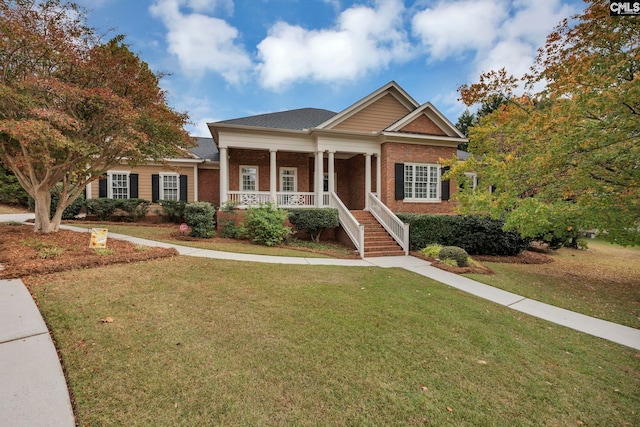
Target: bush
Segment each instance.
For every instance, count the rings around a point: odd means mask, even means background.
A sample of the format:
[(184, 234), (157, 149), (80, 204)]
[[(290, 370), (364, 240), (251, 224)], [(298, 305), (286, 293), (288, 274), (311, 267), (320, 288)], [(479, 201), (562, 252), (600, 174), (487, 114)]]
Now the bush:
[(28, 206), (29, 202), (29, 195), (22, 187), (13, 173), (9, 170), (0, 165), (0, 203), (14, 204), (22, 206)]
[(452, 260), (456, 261), (458, 267), (464, 267), (468, 265), (468, 260), (469, 256), (467, 252), (463, 249), (459, 247), (453, 246), (444, 246), (440, 251), (439, 258), (443, 260)]
[(398, 218), (410, 224), (410, 244), (412, 250), (419, 250), (433, 243), (437, 243), (446, 246), (457, 246), (464, 249), (469, 255), (517, 255), (529, 246), (531, 239), (524, 238), (516, 231), (503, 231), (504, 221), (484, 216), (444, 216), (432, 215), (398, 214)]
[(118, 199), (117, 209), (124, 211), (128, 220), (134, 222), (139, 220), (143, 218), (147, 215), (151, 202), (147, 200), (136, 198), (129, 199)]
[(99, 221), (104, 221), (108, 220), (119, 206), (119, 199), (97, 198), (99, 199), (90, 199), (86, 201), (87, 213), (96, 215)]
[(214, 218), (215, 212), (213, 205), (207, 202), (193, 202), (185, 204), (184, 211), (185, 222), (191, 228), (190, 237), (211, 238), (215, 235), (215, 222)]
[(442, 245), (435, 243), (436, 244), (431, 244), (422, 249), (420, 252), (424, 255), (431, 258), (437, 258), (440, 256), (440, 252), (443, 247)]
[(184, 212), (186, 203), (184, 201), (176, 200), (160, 200), (159, 203), (161, 206), (165, 215), (167, 216), (169, 221), (179, 224), (184, 222)]
[(281, 244), (291, 233), (291, 229), (283, 224), (287, 217), (287, 213), (284, 209), (277, 208), (274, 204), (270, 203), (254, 207), (249, 208), (245, 216), (245, 225), (248, 238), (256, 243), (271, 246)]
[(238, 239), (245, 238), (246, 230), (243, 225), (239, 225), (235, 220), (231, 219), (226, 219), (220, 223), (218, 227), (220, 237)]
[(299, 230), (307, 230), (313, 241), (320, 242), (320, 234), (327, 228), (334, 228), (339, 226), (339, 214), (337, 209), (331, 208), (313, 209), (308, 208), (304, 209), (293, 209), (289, 211), (288, 216), (289, 220), (294, 227)]

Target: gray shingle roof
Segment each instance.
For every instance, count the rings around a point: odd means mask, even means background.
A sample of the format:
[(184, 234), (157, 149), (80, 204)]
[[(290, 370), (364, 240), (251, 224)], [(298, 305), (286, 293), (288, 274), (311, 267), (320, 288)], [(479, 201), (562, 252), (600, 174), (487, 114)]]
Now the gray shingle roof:
[(331, 111), (322, 109), (310, 108), (302, 108), (280, 112), (264, 114), (216, 122), (220, 124), (225, 124), (268, 128), (294, 130), (302, 130), (316, 127), (338, 113)]
[(204, 159), (215, 161), (219, 161), (219, 152), (212, 138), (199, 137), (195, 137), (195, 141), (197, 145), (191, 148), (190, 147), (190, 151), (199, 158)]

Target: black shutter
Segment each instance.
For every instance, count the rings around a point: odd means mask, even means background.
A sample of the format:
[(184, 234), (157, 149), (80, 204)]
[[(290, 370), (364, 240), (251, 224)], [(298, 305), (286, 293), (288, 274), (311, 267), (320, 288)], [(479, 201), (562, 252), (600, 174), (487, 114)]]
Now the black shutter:
[(180, 191), (180, 200), (185, 202), (187, 201), (188, 191), (188, 176), (184, 175), (180, 175), (179, 179)]
[[(450, 180), (441, 180), (441, 200), (445, 201), (449, 200), (450, 196)], [(445, 174), (445, 173), (449, 171), (450, 167), (445, 167), (441, 169), (441, 176)]]
[(395, 163), (395, 200), (404, 200), (404, 163)]
[(107, 186), (108, 180), (106, 176), (102, 176), (98, 179), (99, 193), (99, 198), (106, 198), (107, 196)]
[(157, 174), (153, 174), (152, 177), (152, 202), (155, 203), (159, 200), (159, 175)]
[(132, 198), (137, 198), (139, 197), (138, 188), (138, 174), (130, 174), (129, 177), (129, 197)]

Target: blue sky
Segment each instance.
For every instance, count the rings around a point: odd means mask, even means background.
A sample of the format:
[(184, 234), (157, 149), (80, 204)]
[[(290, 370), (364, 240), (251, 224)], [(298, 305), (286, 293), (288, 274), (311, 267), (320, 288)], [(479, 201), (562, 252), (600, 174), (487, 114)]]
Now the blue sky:
[(347, 1), (339, 0), (75, 0), (88, 9), (89, 24), (108, 37), (125, 33), (127, 43), (154, 71), (168, 73), (160, 85), (169, 93), (169, 103), (175, 109), (188, 112), (193, 123), (188, 129), (192, 135), (210, 136), (205, 123), (258, 114), (308, 107), (340, 111), (394, 79), (419, 103), (430, 101), (454, 123), (465, 107), (458, 101), (456, 89), (462, 84), (475, 82), (481, 72), (504, 67), (518, 77), (532, 65), (538, 47), (543, 45), (546, 37), (561, 20), (581, 12), (586, 6), (581, 0), (367, 0)]

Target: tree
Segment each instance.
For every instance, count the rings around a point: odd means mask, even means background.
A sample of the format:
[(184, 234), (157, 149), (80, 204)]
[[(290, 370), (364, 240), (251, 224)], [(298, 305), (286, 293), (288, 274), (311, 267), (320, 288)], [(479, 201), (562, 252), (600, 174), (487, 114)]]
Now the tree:
[[(456, 126), (465, 137), (469, 138), (469, 131), (471, 127), (478, 123), (481, 118), (495, 111), (503, 105), (507, 103), (507, 100), (500, 94), (490, 96), (482, 102), (481, 106), (475, 114), (470, 112), (469, 109), (465, 109), (465, 110), (458, 119)], [(458, 145), (458, 149), (468, 152), (469, 142)]]
[[(176, 155), (190, 143), (183, 127), (187, 120), (186, 114), (177, 112), (167, 106), (166, 95), (159, 87), (160, 75), (153, 73), (139, 57), (130, 51), (122, 35), (102, 43), (87, 25), (85, 12), (76, 4), (57, 0), (0, 0), (0, 161), (15, 174), (20, 184), (35, 201), (35, 230), (45, 232), (58, 231), (63, 210), (80, 195), (88, 184), (125, 159), (131, 167), (149, 159), (157, 160)], [(56, 192), (59, 200), (56, 211), (51, 216), (50, 207), (51, 191)]]
[[(498, 109), (480, 119), (470, 130), (470, 149), (477, 157), (453, 166), (451, 174), (459, 176), (465, 171), (474, 170), (485, 185), (495, 185), (494, 192), (466, 189), (459, 194), (463, 212), (480, 212), (505, 217), (507, 228), (516, 229), (526, 236), (560, 237), (579, 229), (600, 229), (610, 241), (625, 244), (640, 244), (640, 67), (640, 22), (634, 17), (609, 17), (608, 2), (590, 1), (585, 11), (571, 22), (565, 19), (547, 38), (545, 46), (541, 48), (531, 72), (518, 80), (503, 70), (482, 74), (478, 83), (460, 87), (461, 99), (469, 106), (499, 96), (507, 100)], [(516, 95), (516, 90), (521, 83), (529, 94)]]

